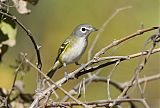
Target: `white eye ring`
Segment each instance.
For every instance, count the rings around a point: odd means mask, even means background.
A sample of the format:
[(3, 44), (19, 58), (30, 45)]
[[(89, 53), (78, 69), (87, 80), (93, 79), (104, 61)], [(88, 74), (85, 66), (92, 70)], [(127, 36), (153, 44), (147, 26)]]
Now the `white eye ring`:
[(87, 29), (86, 27), (83, 27), (79, 30), (83, 33), (86, 33)]

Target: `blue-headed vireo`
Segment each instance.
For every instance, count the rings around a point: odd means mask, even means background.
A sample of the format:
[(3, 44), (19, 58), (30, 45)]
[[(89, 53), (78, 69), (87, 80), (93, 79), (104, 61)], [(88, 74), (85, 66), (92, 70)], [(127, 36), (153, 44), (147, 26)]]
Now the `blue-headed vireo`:
[(71, 63), (79, 64), (78, 63), (78, 61), (83, 54), (87, 46), (88, 42), (88, 37), (92, 32), (97, 31), (97, 29), (93, 27), (89, 24), (80, 24), (82, 25), (78, 25), (73, 31), (69, 37), (64, 41), (59, 49), (57, 58), (56, 59), (54, 65), (51, 69), (47, 74), (47, 76), (51, 78), (53, 76), (57, 69), (61, 68), (62, 66), (67, 67), (65, 66)]

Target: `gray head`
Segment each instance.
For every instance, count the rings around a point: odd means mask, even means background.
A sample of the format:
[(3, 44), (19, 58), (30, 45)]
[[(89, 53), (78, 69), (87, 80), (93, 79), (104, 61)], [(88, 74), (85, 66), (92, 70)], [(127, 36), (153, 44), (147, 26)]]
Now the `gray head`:
[(88, 37), (90, 33), (98, 30), (99, 29), (97, 29), (93, 27), (89, 24), (81, 24), (79, 25), (73, 30), (72, 35), (78, 37)]

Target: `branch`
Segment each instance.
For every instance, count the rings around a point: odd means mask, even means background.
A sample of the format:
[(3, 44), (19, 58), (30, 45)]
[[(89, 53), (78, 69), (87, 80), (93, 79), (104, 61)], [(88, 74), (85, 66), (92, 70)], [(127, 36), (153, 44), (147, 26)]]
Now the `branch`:
[[(91, 46), (88, 51), (88, 61), (92, 60), (91, 59), (91, 55), (95, 46), (97, 43), (97, 42), (104, 30), (112, 19), (122, 11), (124, 11), (124, 10), (132, 8), (132, 6), (128, 6), (124, 7), (116, 9), (114, 13), (108, 18), (107, 19), (102, 25), (98, 31), (97, 35), (96, 35), (94, 40), (91, 45)], [(91, 77), (91, 73), (88, 73), (88, 76)]]
[(37, 62), (37, 66), (41, 71), (42, 66), (42, 62), (41, 61), (39, 49), (40, 47), (37, 45), (35, 40), (34, 39), (32, 34), (29, 29), (26, 28), (16, 17), (4, 12), (0, 11), (0, 13), (10, 18), (14, 21), (26, 32), (27, 36), (29, 36), (30, 39), (33, 44), (36, 51), (38, 63)]
[[(112, 64), (113, 64), (117, 62), (117, 60), (116, 60), (102, 64), (98, 66), (93, 67), (83, 71), (80, 70), (83, 70), (85, 66), (89, 66), (93, 61), (92, 59), (91, 61), (85, 64), (73, 72), (68, 74), (69, 79), (68, 80), (69, 80), (73, 79), (76, 74), (78, 74), (80, 76), (89, 72), (92, 72), (96, 70)], [(38, 99), (42, 99), (45, 95), (46, 94), (53, 90), (53, 89), (56, 90), (57, 88), (57, 86), (56, 87), (53, 83), (53, 85), (51, 85), (45, 90), (36, 98), (35, 99), (33, 103), (39, 102), (38, 101)], [(148, 54), (148, 51), (146, 51), (142, 53), (138, 53), (131, 55), (130, 56), (131, 60), (133, 58), (140, 57), (140, 56)], [(67, 79), (65, 78), (64, 78), (60, 79), (60, 80), (56, 82), (56, 85), (61, 85), (65, 83), (67, 80)], [(154, 49), (152, 53), (153, 54), (159, 52), (160, 52), (160, 48), (156, 49)], [(129, 60), (127, 59), (123, 59), (120, 61)]]
[[(40, 53), (39, 49), (40, 51), (40, 46), (37, 45), (35, 40), (34, 39), (33, 35), (32, 34), (29, 29), (28, 29), (14, 16), (4, 12), (0, 11), (0, 13), (10, 18), (14, 21), (25, 31), (27, 35), (30, 39), (33, 45), (36, 52), (37, 58), (37, 67), (40, 71), (42, 67), (41, 56), (40, 58)], [(38, 72), (37, 75), (37, 90), (38, 92), (41, 91), (42, 79), (41, 73)]]
[[(86, 105), (80, 101), (75, 98), (71, 95), (64, 89), (59, 85), (58, 85), (47, 76), (40, 70), (29, 61), (26, 57), (26, 55), (21, 55), (25, 58), (24, 59), (26, 62), (27, 63), (30, 65), (40, 73), (42, 74), (40, 75), (43, 75), (47, 82), (49, 80), (53, 85), (59, 89), (65, 94), (75, 101), (75, 102), (84, 106), (85, 107), (87, 107), (87, 105)], [(34, 108), (37, 103), (37, 101), (42, 100), (39, 98), (35, 98), (38, 100), (36, 101), (35, 101), (31, 104), (29, 108)], [(51, 90), (46, 94), (51, 94), (52, 92), (52, 90)], [(45, 81), (45, 80), (44, 79), (44, 81)], [(47, 98), (47, 100), (48, 100), (48, 99)]]
[[(76, 72), (75, 75), (77, 77), (78, 77), (85, 74), (90, 72), (94, 72), (94, 71), (102, 68), (116, 63), (118, 60), (123, 61), (124, 61), (136, 58), (141, 56), (144, 55), (148, 54), (148, 51), (150, 50), (148, 50), (144, 51), (142, 54), (142, 52), (130, 55), (126, 56), (122, 56), (121, 55), (122, 59), (116, 59), (112, 61), (107, 62), (99, 65), (88, 68), (85, 70), (81, 70), (80, 72)], [(109, 56), (111, 57), (102, 57), (97, 60), (93, 61), (91, 62), (93, 63), (97, 63), (105, 60), (109, 60), (110, 58), (114, 58), (114, 56)], [(160, 52), (160, 48), (156, 48), (158, 49), (154, 49), (152, 52), (152, 54), (159, 52)]]
[(92, 43), (90, 49), (89, 47), (88, 56), (88, 62), (91, 58), (91, 55), (94, 48), (101, 34), (104, 30), (105, 26), (106, 28), (107, 26), (112, 19), (119, 13), (122, 11), (124, 11), (124, 10), (132, 8), (131, 6), (126, 6), (128, 7), (124, 7), (116, 9), (114, 13), (105, 21), (98, 31), (98, 32), (93, 42)]
[[(146, 83), (144, 82), (149, 82), (160, 79), (160, 73), (155, 75), (154, 75), (143, 78), (138, 79), (138, 83), (141, 84)], [(107, 83), (107, 78), (105, 77), (101, 77), (93, 75), (93, 76), (86, 79), (85, 80), (85, 84), (89, 82), (100, 82)], [(109, 83), (116, 88), (122, 92), (124, 88), (128, 85), (129, 81), (121, 83), (118, 82), (113, 80), (110, 80)], [(74, 95), (73, 96), (77, 94), (80, 84), (79, 82), (73, 89), (69, 91), (70, 95)], [(70, 97), (66, 95), (61, 102), (63, 102), (67, 101)], [(136, 83), (135, 81), (134, 83)]]
[(8, 103), (11, 95), (14, 89), (15, 84), (18, 74), (19, 71), (23, 63), (23, 61), (22, 61), (17, 68), (15, 72), (14, 80), (13, 81), (11, 89), (9, 93), (6, 98), (7, 102)]
[[(116, 100), (97, 100), (99, 101), (85, 102), (84, 103), (84, 104), (89, 105), (91, 105), (93, 107), (110, 107), (110, 103), (111, 104)], [(83, 106), (80, 104), (78, 104), (74, 102), (54, 102), (50, 103), (50, 104), (46, 106), (46, 108), (57, 107), (63, 107), (63, 106), (67, 107), (68, 105), (68, 107), (77, 106)], [(145, 106), (146, 106), (144, 102), (144, 99), (138, 99), (134, 98), (136, 99), (124, 99), (118, 100), (119, 105), (120, 103), (131, 102), (137, 102), (143, 104)]]
[[(112, 106), (116, 105), (117, 101), (118, 100), (125, 97), (125, 94), (126, 96), (130, 88), (134, 86), (136, 84), (133, 82), (137, 81), (137, 84), (139, 84), (138, 81), (138, 77), (140, 73), (144, 68), (144, 67), (148, 61), (148, 60), (150, 57), (154, 49), (158, 43), (159, 41), (156, 40), (159, 39), (160, 36), (158, 32), (157, 36), (156, 34), (153, 39), (152, 38), (153, 43), (151, 47), (145, 57), (137, 67), (136, 66), (135, 72), (133, 76), (127, 85), (123, 90), (121, 94), (120, 94), (112, 105)], [(146, 108), (150, 108), (149, 107), (146, 101), (144, 99), (144, 101)], [(140, 90), (141, 92), (141, 87), (139, 86), (138, 86)], [(142, 91), (141, 94), (142, 96)]]
[(118, 45), (121, 44), (121, 43), (133, 38), (143, 34), (149, 31), (155, 30), (159, 28), (160, 28), (160, 26), (154, 26), (146, 29), (138, 30), (138, 31), (134, 33), (124, 37), (124, 38), (117, 40), (113, 41), (112, 43), (107, 46), (103, 48), (97, 53), (95, 54), (94, 58), (96, 59), (101, 55), (105, 53), (105, 52), (113, 47)]

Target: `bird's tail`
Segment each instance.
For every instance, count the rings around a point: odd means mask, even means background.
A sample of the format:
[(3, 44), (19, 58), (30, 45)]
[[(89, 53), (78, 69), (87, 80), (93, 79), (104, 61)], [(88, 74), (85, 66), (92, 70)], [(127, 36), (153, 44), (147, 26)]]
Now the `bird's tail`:
[(58, 61), (56, 61), (53, 67), (47, 74), (48, 77), (51, 78), (52, 78), (52, 77), (56, 71), (58, 69), (62, 67), (62, 63), (61, 63)]

